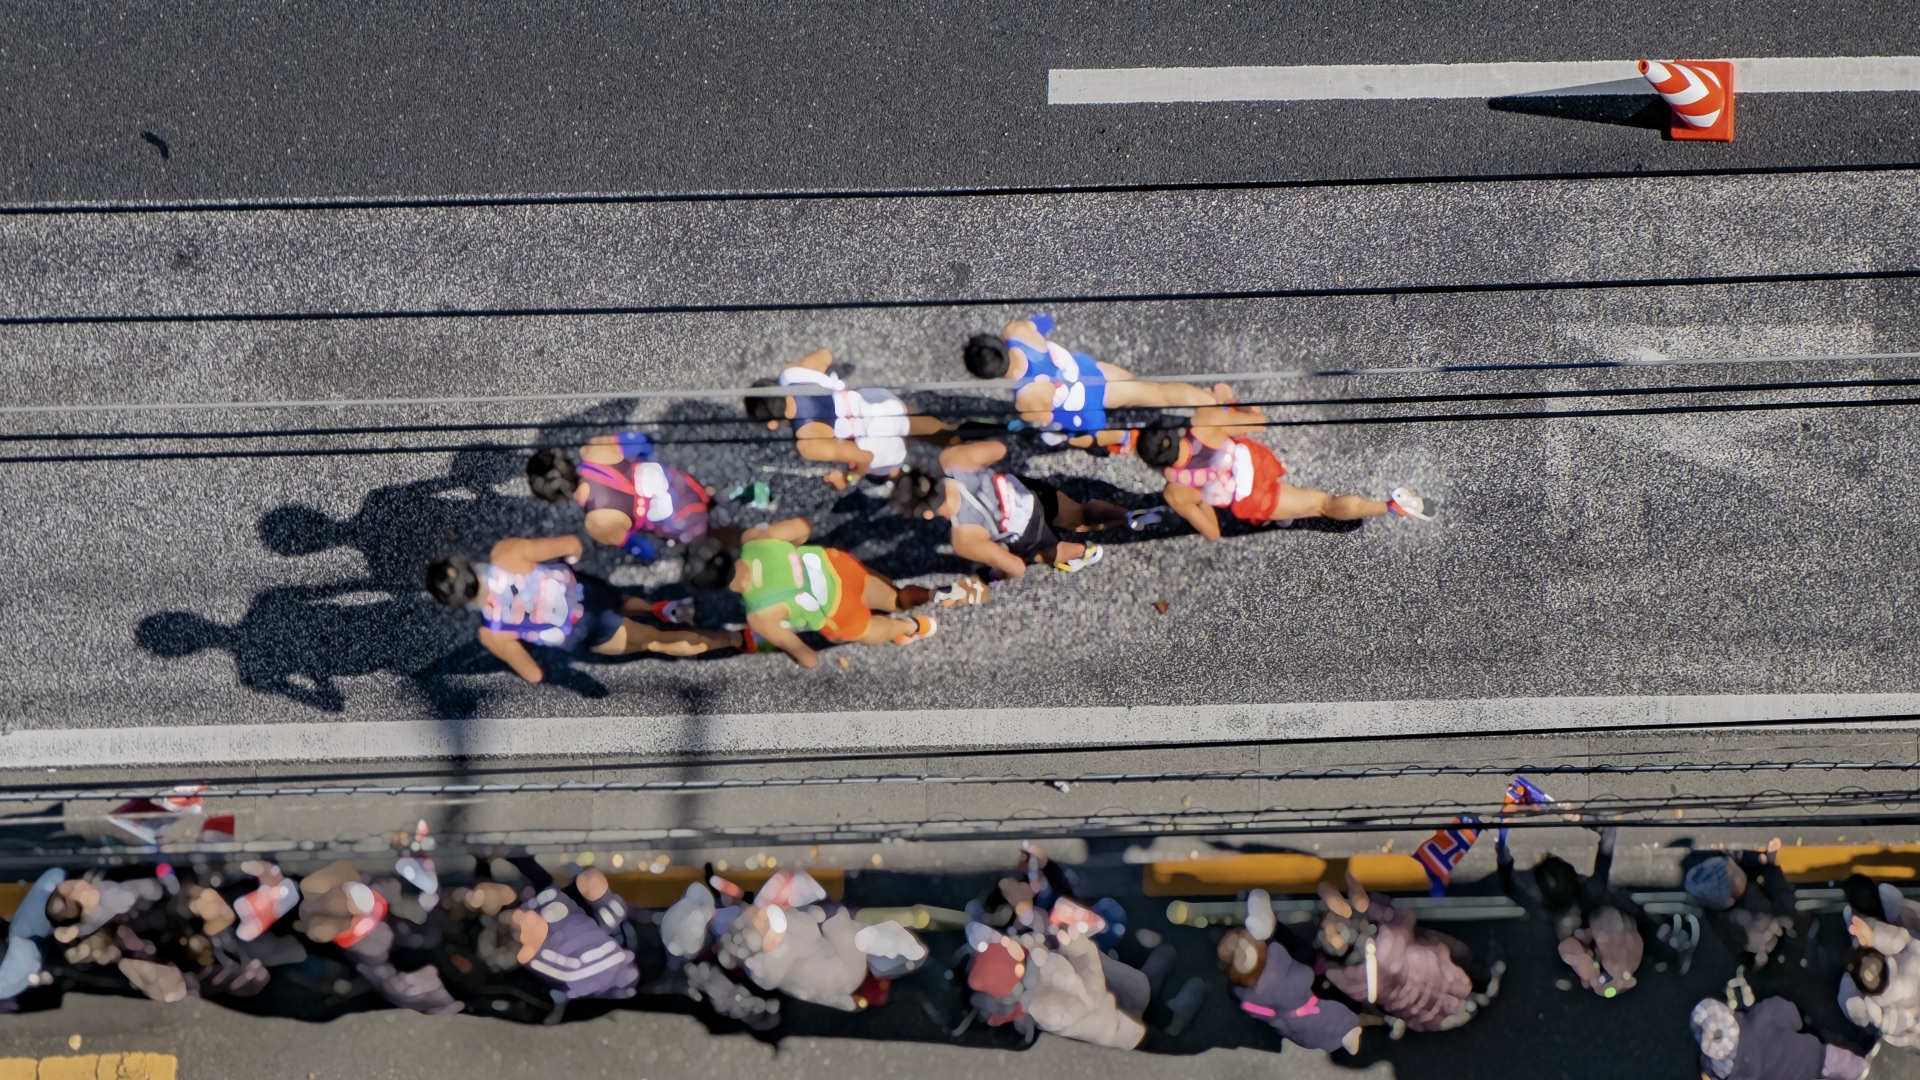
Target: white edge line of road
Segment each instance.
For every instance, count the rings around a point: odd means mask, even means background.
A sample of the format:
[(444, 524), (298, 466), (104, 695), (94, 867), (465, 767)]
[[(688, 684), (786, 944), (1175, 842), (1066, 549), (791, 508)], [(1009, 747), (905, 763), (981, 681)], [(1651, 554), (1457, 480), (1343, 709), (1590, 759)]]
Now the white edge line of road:
[[(1048, 76), (1048, 104), (1055, 105), (1340, 100), (1400, 100), (1534, 96), (1650, 95), (1654, 92), (1631, 60), (1437, 64), (1051, 69)], [(1920, 56), (1881, 57), (1777, 57), (1733, 59), (1735, 94), (1901, 91), (1920, 91)]]
[(1713, 726), (1758, 722), (1819, 724), (1920, 715), (1920, 694), (1765, 695), (1575, 697), (1275, 704), (692, 715), (643, 717), (495, 718), (453, 721), (411, 720), (14, 730), (0, 738), (0, 769), (172, 766), (214, 762), (224, 765), (426, 759), (906, 752), (939, 749), (1024, 749), (1349, 738)]

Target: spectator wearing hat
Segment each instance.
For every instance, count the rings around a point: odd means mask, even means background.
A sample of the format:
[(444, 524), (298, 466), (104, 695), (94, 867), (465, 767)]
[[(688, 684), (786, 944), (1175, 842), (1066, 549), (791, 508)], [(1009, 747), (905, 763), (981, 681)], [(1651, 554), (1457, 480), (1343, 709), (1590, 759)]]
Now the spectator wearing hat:
[(1770, 857), (1780, 844), (1776, 837), (1766, 852), (1706, 853), (1691, 860), (1683, 879), (1684, 890), (1707, 912), (1709, 923), (1733, 953), (1752, 953), (1756, 969), (1764, 966), (1779, 953), (1782, 937), (1794, 936), (1797, 913), (1794, 889)]
[(1861, 1027), (1876, 1030), (1887, 1044), (1910, 1048), (1920, 1045), (1920, 942), (1906, 928), (1855, 913), (1848, 928), (1858, 945), (1848, 955), (1845, 974), (1840, 981), (1839, 1003), (1849, 1019)]
[(967, 980), (973, 1008), (992, 1026), (1012, 1025), (1030, 1038), (1036, 1029), (1027, 1007), (1026, 982), (1028, 953), (1017, 941), (977, 920), (966, 925), (969, 953)]
[(1800, 1013), (1790, 1001), (1774, 996), (1737, 1012), (1719, 999), (1702, 999), (1691, 1012), (1690, 1028), (1699, 1047), (1701, 1074), (1709, 1080), (1859, 1080), (1867, 1074), (1869, 1059), (1840, 1047), (1823, 1043), (1813, 1034), (1803, 1031)]

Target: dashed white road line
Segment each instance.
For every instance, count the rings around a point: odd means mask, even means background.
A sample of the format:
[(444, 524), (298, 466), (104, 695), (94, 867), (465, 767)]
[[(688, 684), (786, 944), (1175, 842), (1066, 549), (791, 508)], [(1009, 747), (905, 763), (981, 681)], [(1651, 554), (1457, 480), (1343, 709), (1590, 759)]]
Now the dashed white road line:
[[(1254, 101), (1387, 100), (1653, 94), (1650, 86), (1638, 73), (1635, 60), (1382, 65), (1325, 65), (1278, 67), (1218, 67), (1054, 69), (1049, 72), (1048, 102), (1055, 105)], [(1736, 93), (1788, 93), (1920, 91), (1920, 56), (1882, 57), (1773, 57), (1733, 59)]]

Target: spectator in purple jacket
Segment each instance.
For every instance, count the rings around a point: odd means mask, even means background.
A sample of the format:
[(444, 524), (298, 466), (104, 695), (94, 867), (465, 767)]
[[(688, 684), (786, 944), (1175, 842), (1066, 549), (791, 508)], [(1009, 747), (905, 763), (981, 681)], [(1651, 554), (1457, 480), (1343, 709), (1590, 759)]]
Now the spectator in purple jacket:
[(1709, 1080), (1859, 1080), (1867, 1074), (1869, 1059), (1837, 1046), (1824, 1044), (1813, 1034), (1803, 1031), (1800, 1013), (1791, 1001), (1773, 996), (1737, 1013), (1722, 1001), (1711, 998), (1701, 1000), (1692, 1011), (1689, 1025), (1700, 1049), (1700, 1072)]
[(518, 961), (547, 987), (556, 1005), (545, 1021), (558, 1024), (569, 1001), (594, 998), (622, 999), (634, 996), (640, 976), (635, 956), (611, 934), (628, 915), (624, 902), (612, 892), (605, 875), (593, 867), (582, 871), (572, 885), (585, 907), (564, 889), (555, 886), (550, 876), (531, 859), (512, 860), (539, 890), (509, 916), (519, 942)]

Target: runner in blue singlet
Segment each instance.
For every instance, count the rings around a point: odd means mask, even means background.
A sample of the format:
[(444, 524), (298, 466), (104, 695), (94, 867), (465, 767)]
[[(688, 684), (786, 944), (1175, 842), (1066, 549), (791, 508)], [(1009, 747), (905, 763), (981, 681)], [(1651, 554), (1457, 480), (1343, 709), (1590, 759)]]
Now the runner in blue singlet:
[(1105, 448), (1111, 453), (1129, 452), (1133, 433), (1109, 427), (1108, 410), (1124, 408), (1202, 407), (1215, 404), (1231, 392), (1223, 384), (1211, 392), (1187, 383), (1139, 381), (1130, 371), (1066, 349), (1048, 340), (1055, 323), (1048, 315), (1037, 315), (1007, 324), (1002, 336), (982, 334), (969, 339), (963, 354), (968, 371), (977, 377), (992, 379), (1008, 378), (1015, 381), (1015, 404), (1022, 421), (1042, 430), (1044, 441), (1090, 449)]

